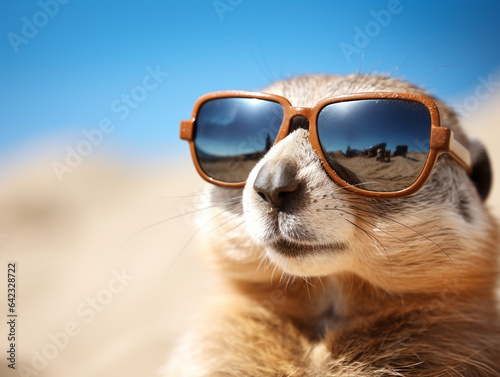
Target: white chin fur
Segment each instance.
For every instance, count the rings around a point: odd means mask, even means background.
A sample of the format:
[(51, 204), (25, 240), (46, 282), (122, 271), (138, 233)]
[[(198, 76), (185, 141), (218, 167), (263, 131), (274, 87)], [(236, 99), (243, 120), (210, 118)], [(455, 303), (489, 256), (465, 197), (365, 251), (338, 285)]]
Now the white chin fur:
[(272, 246), (265, 247), (265, 252), (268, 258), (283, 271), (288, 274), (303, 277), (324, 276), (329, 275), (338, 271), (345, 269), (347, 263), (346, 258), (342, 251), (334, 250), (330, 252), (326, 251), (315, 254), (307, 254), (299, 256), (287, 256), (275, 250)]

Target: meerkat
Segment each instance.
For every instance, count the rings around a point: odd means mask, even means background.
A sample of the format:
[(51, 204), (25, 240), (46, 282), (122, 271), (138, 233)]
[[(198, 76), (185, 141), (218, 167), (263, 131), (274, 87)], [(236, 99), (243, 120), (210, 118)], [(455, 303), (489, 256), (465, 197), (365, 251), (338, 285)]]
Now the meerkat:
[[(492, 181), (488, 157), (481, 144), (468, 138), (460, 127), (458, 116), (441, 101), (433, 99), (439, 110), (441, 125), (452, 130), (457, 140), (470, 152), (472, 169), (468, 172), (447, 154), (440, 155), (425, 184), (414, 194), (390, 199), (361, 195), (340, 185), (329, 176), (309, 139), (310, 125), (303, 118), (293, 124), (252, 168), (242, 188), (209, 186), (210, 208), (203, 212), (205, 225), (210, 228), (205, 253), (222, 282), (222, 289), (173, 353), (163, 375), (173, 377), (249, 377), (426, 376), (500, 376), (500, 318), (496, 292), (498, 273), (498, 226), (484, 204)], [(381, 76), (353, 74), (346, 76), (313, 75), (296, 77), (271, 84), (262, 91), (284, 97), (297, 109), (311, 108), (326, 98), (361, 92), (401, 92), (432, 97), (423, 90), (399, 79)]]

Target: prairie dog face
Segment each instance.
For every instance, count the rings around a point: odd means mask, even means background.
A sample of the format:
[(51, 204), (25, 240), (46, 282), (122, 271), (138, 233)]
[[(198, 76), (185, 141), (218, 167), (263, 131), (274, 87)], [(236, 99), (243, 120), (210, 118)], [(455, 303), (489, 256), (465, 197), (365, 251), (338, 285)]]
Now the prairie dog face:
[[(497, 241), (495, 224), (488, 213), (474, 184), (467, 172), (446, 156), (440, 157), (428, 182), (419, 192), (412, 196), (396, 199), (376, 199), (364, 197), (345, 190), (335, 183), (324, 170), (308, 139), (308, 127), (299, 127), (272, 148), (252, 170), (243, 190), (211, 188), (211, 199), (216, 207), (205, 219), (219, 218), (213, 222), (212, 241), (217, 260), (223, 264), (225, 269), (250, 279), (269, 279), (269, 275), (262, 271), (268, 263), (286, 275), (306, 277), (353, 273), (383, 289), (396, 292), (435, 290), (459, 277), (466, 280), (490, 279), (496, 272), (495, 245)], [(395, 91), (426, 95), (424, 91), (399, 80), (385, 77), (364, 75), (344, 76), (304, 76), (274, 83), (262, 91), (285, 96), (294, 106), (312, 107), (322, 99), (340, 94), (377, 91)], [(452, 129), (459, 140), (471, 150), (474, 159), (481, 155), (481, 148), (468, 140), (460, 129), (456, 115), (443, 104), (437, 101), (441, 117), (441, 125)], [(272, 194), (262, 195), (266, 185), (279, 177), (290, 180), (290, 189), (272, 199)], [(258, 271), (256, 266), (263, 258), (264, 262)], [(225, 210), (220, 214), (220, 205)]]

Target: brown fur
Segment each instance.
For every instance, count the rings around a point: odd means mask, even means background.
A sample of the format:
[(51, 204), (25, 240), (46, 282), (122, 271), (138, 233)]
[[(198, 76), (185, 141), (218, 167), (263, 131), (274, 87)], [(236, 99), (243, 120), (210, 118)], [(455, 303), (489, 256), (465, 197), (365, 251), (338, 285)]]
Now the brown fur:
[[(212, 264), (222, 280), (224, 289), (179, 347), (166, 369), (165, 376), (210, 377), (309, 376), (313, 377), (362, 376), (500, 376), (500, 319), (495, 290), (498, 274), (498, 228), (464, 170), (445, 155), (440, 158), (428, 183), (415, 195), (401, 199), (379, 200), (359, 196), (338, 187), (323, 171), (307, 140), (307, 130), (299, 129), (272, 148), (251, 174), (244, 191), (211, 188), (210, 199), (215, 207), (207, 215), (205, 223), (209, 228), (210, 247), (206, 250)], [(306, 76), (276, 83), (264, 90), (285, 96), (296, 106), (312, 106), (323, 98), (339, 94), (366, 91), (397, 91), (425, 94), (422, 90), (396, 79), (378, 76), (351, 75), (346, 77), (326, 76)], [(298, 174), (303, 183), (297, 207), (288, 213), (269, 213), (251, 187), (263, 161), (278, 161), (283, 158), (296, 160)], [(460, 141), (477, 156), (481, 150), (480, 144), (469, 141), (460, 128), (456, 115), (438, 100), (443, 125), (452, 128)], [(277, 231), (301, 246), (301, 255), (289, 256), (274, 251), (271, 242)], [(348, 248), (327, 250), (317, 247), (330, 242), (343, 242)]]

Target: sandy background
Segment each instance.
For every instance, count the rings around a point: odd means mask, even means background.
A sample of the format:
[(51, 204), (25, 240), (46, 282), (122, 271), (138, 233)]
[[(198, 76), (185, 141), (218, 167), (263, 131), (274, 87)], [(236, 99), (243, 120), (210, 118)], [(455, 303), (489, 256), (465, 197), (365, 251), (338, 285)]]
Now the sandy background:
[[(88, 159), (60, 184), (49, 167), (52, 160), (39, 157), (20, 161), (15, 159), (3, 164), (0, 185), (0, 350), (0, 376), (21, 375), (63, 377), (155, 376), (176, 337), (188, 328), (191, 316), (210, 292), (210, 277), (200, 264), (196, 255), (200, 237), (191, 211), (196, 209), (195, 203), (204, 184), (192, 166), (186, 144), (184, 159), (158, 169), (125, 168), (120, 159), (102, 161), (98, 158)], [(499, 97), (484, 103), (464, 121), (467, 129), (486, 144), (493, 161), (496, 177), (500, 177), (500, 150)], [(17, 371), (11, 371), (4, 366), (7, 343), (7, 261), (15, 261), (17, 268)], [(497, 178), (489, 203), (496, 214), (500, 216), (500, 184)], [(144, 231), (127, 242), (128, 238), (140, 229), (164, 220), (168, 220)]]
[[(0, 183), (0, 215), (2, 239), (0, 245), (1, 311), (0, 341), (2, 352), (0, 375), (26, 375), (49, 376), (154, 376), (164, 360), (175, 336), (184, 332), (189, 322), (189, 313), (195, 312), (209, 287), (193, 251), (197, 240), (193, 218), (188, 213), (193, 210), (202, 183), (188, 160), (174, 163), (169, 167), (154, 172), (126, 169), (119, 163), (85, 162), (60, 184), (48, 166), (47, 160), (12, 167)], [(26, 367), (11, 373), (3, 364), (8, 330), (6, 325), (7, 305), (7, 261), (15, 261), (17, 266), (17, 367)], [(164, 220), (168, 220), (137, 235), (127, 242), (138, 230)]]

